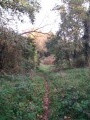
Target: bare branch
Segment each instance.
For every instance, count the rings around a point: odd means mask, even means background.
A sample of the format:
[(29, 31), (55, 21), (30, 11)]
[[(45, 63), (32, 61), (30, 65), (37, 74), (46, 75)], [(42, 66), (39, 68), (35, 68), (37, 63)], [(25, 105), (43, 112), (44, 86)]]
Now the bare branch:
[(32, 32), (43, 33), (41, 34), (46, 34), (51, 35), (49, 33), (45, 33), (40, 31), (36, 31), (43, 28), (47, 26), (47, 25), (51, 25), (52, 24), (48, 24), (46, 25), (45, 25), (34, 30), (29, 31), (21, 33), (21, 35), (29, 33), (31, 34)]

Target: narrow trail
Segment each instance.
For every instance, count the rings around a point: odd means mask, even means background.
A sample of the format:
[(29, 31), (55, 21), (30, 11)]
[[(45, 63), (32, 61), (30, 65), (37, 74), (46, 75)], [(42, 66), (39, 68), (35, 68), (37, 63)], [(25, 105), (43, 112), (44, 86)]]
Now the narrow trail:
[(45, 94), (43, 100), (43, 105), (44, 113), (42, 119), (43, 120), (49, 120), (49, 112), (50, 114), (49, 106), (50, 102), (49, 95), (49, 89), (50, 91), (49, 85), (47, 81), (46, 77), (44, 77), (45, 81), (44, 80), (45, 84)]

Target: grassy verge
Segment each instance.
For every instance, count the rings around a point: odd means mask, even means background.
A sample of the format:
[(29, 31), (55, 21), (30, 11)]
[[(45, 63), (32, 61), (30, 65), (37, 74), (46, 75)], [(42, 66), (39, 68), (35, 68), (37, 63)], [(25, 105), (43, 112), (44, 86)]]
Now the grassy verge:
[(23, 76), (19, 75), (15, 76), (16, 75), (9, 75), (5, 76), (0, 76), (0, 120), (39, 120), (41, 115), (42, 115), (43, 111), (42, 104), (43, 106), (42, 100), (44, 93), (45, 92), (43, 78), (37, 75), (33, 77), (33, 79), (30, 78), (30, 76)]

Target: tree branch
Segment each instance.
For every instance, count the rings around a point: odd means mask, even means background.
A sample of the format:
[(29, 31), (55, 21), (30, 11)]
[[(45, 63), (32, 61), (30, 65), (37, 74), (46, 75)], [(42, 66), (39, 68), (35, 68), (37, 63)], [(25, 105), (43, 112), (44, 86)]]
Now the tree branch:
[(38, 30), (45, 27), (46, 26), (51, 24), (46, 24), (48, 25), (45, 25), (34, 30), (29, 31), (21, 33), (20, 35), (26, 34), (29, 33), (31, 34), (33, 32), (39, 33), (51, 35), (49, 33), (45, 33), (40, 31), (36, 31)]

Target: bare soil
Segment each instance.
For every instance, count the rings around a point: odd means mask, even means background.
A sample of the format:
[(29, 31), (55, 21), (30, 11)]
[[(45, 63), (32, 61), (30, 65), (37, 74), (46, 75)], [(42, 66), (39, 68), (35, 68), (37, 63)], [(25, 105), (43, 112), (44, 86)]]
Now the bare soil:
[(43, 105), (44, 113), (42, 119), (43, 120), (49, 120), (49, 112), (50, 114), (49, 106), (50, 102), (49, 95), (49, 86), (47, 80), (45, 80), (45, 94), (43, 100)]

